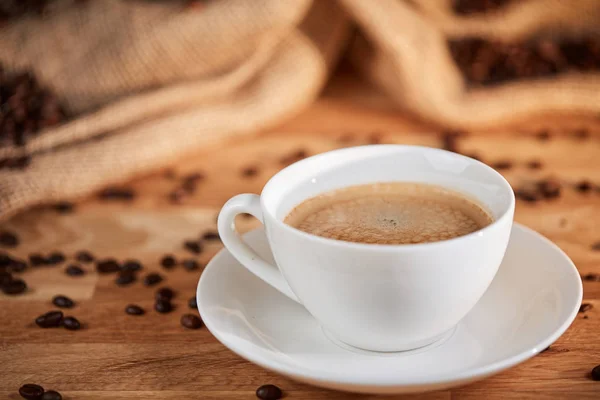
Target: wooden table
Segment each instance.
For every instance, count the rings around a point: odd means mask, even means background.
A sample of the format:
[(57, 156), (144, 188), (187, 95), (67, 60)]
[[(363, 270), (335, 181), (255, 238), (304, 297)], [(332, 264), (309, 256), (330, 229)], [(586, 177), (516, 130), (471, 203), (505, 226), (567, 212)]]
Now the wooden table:
[[(352, 75), (344, 74), (335, 78), (321, 99), (300, 115), (269, 132), (202, 150), (183, 158), (171, 171), (159, 171), (126, 184), (137, 193), (133, 201), (100, 201), (96, 196), (77, 203), (73, 213), (60, 213), (50, 208), (30, 210), (1, 225), (20, 234), (22, 244), (8, 252), (22, 258), (33, 252), (61, 251), (70, 257), (78, 250), (89, 249), (98, 257), (135, 258), (144, 263), (144, 272), (159, 271), (166, 279), (163, 284), (177, 290), (175, 312), (161, 315), (152, 310), (154, 288), (144, 287), (140, 280), (128, 287), (116, 287), (113, 276), (98, 276), (91, 264), (84, 266), (88, 273), (75, 279), (63, 273), (65, 266), (32, 268), (21, 274), (31, 288), (25, 295), (10, 297), (0, 294), (0, 398), (16, 399), (19, 386), (30, 381), (61, 392), (69, 399), (252, 399), (257, 387), (268, 382), (282, 387), (289, 399), (366, 399), (375, 397), (332, 392), (297, 383), (244, 361), (220, 344), (206, 329), (186, 330), (178, 323), (181, 315), (188, 312), (187, 301), (194, 293), (201, 270), (190, 272), (180, 267), (165, 272), (158, 263), (162, 255), (169, 252), (180, 258), (191, 256), (182, 247), (183, 241), (215, 228), (215, 217), (220, 207), (229, 197), (242, 192), (259, 192), (266, 181), (287, 162), (290, 155), (302, 149), (311, 154), (366, 142), (407, 143), (441, 147), (440, 129), (397, 111), (385, 98)], [(597, 186), (587, 192), (577, 191), (572, 184), (585, 178), (600, 186), (600, 119), (571, 116), (542, 116), (514, 127), (504, 127), (492, 131), (472, 132), (457, 139), (458, 151), (476, 154), (489, 164), (507, 160), (513, 167), (501, 171), (515, 187), (552, 175), (564, 184), (559, 199), (517, 204), (516, 220), (544, 234), (566, 251), (583, 274), (600, 273), (600, 252), (591, 248), (600, 238), (600, 190)], [(593, 307), (579, 316), (565, 334), (547, 351), (510, 370), (467, 387), (410, 397), (425, 399), (562, 399), (600, 399), (600, 383), (589, 379), (589, 371), (600, 362), (600, 282), (584, 282), (584, 301)], [(58, 293), (73, 297), (78, 305), (68, 312), (84, 322), (84, 330), (39, 329), (33, 323), (35, 317), (53, 308), (49, 300)], [(179, 177), (198, 171), (206, 175), (194, 194), (173, 205), (168, 196), (182, 182)], [(147, 314), (138, 318), (124, 314), (124, 307), (131, 302), (147, 308)], [(205, 264), (222, 246), (211, 242), (197, 259)], [(247, 230), (257, 226), (253, 220), (241, 220), (240, 229)], [(256, 176), (244, 176), (243, 169), (256, 168)], [(538, 170), (527, 166), (532, 160), (543, 163)], [(549, 140), (539, 132), (549, 131)]]

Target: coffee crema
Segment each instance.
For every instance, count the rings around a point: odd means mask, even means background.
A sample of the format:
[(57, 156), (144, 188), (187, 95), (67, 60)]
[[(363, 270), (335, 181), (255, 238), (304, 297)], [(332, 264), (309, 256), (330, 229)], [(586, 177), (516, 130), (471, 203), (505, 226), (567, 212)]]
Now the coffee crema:
[(324, 193), (304, 201), (294, 208), (284, 219), (285, 223), (304, 232), (327, 238), (351, 242), (374, 244), (411, 244), (441, 241), (465, 235), (483, 228), (493, 222), (491, 214), (481, 205), (464, 195), (440, 186), (420, 183), (403, 182), (369, 184), (352, 186)]

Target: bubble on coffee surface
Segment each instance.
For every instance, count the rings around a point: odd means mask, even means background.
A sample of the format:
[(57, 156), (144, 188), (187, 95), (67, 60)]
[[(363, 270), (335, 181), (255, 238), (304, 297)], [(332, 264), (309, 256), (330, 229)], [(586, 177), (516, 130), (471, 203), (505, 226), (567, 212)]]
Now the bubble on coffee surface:
[(440, 241), (462, 236), (478, 230), (490, 224), (493, 220), (489, 213), (481, 206), (463, 195), (439, 186), (419, 183), (393, 182), (353, 186), (325, 193), (305, 201), (293, 209), (285, 218), (286, 223), (302, 231), (319, 236), (343, 241), (376, 244), (410, 244)]

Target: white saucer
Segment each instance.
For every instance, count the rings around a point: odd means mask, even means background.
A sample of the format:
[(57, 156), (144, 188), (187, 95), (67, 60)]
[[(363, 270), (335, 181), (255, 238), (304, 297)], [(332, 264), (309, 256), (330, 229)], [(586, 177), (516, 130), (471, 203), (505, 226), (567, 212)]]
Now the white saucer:
[[(226, 249), (213, 258), (202, 275), (197, 290), (198, 309), (207, 327), (218, 340), (238, 355), (265, 368), (313, 385), (347, 391), (373, 393), (406, 393), (441, 389), (468, 383), (491, 375), (527, 360), (554, 342), (569, 326), (575, 318), (582, 299), (581, 279), (573, 263), (558, 247), (537, 233), (515, 223), (505, 258), (491, 286), (473, 310), (443, 339), (425, 348), (401, 353), (374, 353), (352, 349), (332, 342), (306, 310), (253, 275), (240, 265)], [(263, 257), (272, 260), (263, 230), (259, 229), (245, 235), (245, 240)]]

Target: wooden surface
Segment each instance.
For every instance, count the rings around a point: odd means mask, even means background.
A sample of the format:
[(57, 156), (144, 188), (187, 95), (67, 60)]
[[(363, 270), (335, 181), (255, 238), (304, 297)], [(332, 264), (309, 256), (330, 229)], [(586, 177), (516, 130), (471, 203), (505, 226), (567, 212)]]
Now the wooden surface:
[[(25, 295), (10, 297), (0, 294), (0, 398), (17, 399), (19, 385), (33, 382), (62, 392), (66, 399), (253, 399), (256, 387), (270, 382), (281, 387), (289, 399), (368, 399), (377, 396), (361, 396), (323, 390), (295, 382), (244, 361), (220, 344), (205, 328), (196, 331), (186, 330), (179, 325), (179, 317), (188, 310), (186, 301), (193, 296), (201, 271), (189, 272), (179, 268), (164, 272), (157, 262), (165, 252), (188, 257), (181, 241), (196, 237), (207, 229), (215, 229), (215, 217), (220, 207), (229, 197), (242, 192), (259, 192), (266, 181), (285, 164), (285, 158), (301, 148), (311, 155), (335, 148), (371, 142), (407, 143), (441, 147), (440, 130), (396, 111), (382, 96), (346, 73), (335, 79), (322, 98), (301, 115), (270, 131), (184, 156), (172, 170), (179, 176), (201, 170), (205, 177), (194, 194), (176, 206), (167, 197), (180, 181), (161, 171), (126, 184), (138, 194), (133, 201), (101, 201), (94, 197), (77, 203), (74, 213), (62, 214), (50, 209), (30, 210), (1, 225), (18, 233), (23, 243), (9, 253), (23, 257), (33, 252), (63, 251), (68, 255), (85, 248), (99, 257), (134, 258), (143, 261), (145, 271), (158, 270), (166, 279), (163, 285), (177, 290), (176, 311), (165, 315), (152, 311), (154, 289), (143, 286), (139, 281), (128, 287), (116, 287), (113, 276), (98, 276), (88, 264), (85, 277), (73, 278), (63, 274), (64, 266), (38, 268), (21, 274), (31, 288)], [(584, 194), (573, 189), (571, 184), (585, 178), (600, 186), (600, 119), (571, 116), (543, 116), (514, 127), (505, 127), (492, 132), (472, 132), (458, 140), (458, 151), (478, 154), (488, 164), (509, 159), (514, 167), (502, 171), (516, 188), (536, 178), (557, 177), (565, 186), (559, 199), (517, 204), (516, 220), (552, 239), (572, 258), (582, 274), (600, 273), (600, 251), (594, 251), (591, 246), (600, 240), (600, 188)], [(590, 369), (600, 363), (600, 282), (584, 282), (584, 301), (594, 307), (578, 315), (572, 326), (548, 351), (508, 371), (469, 386), (441, 392), (397, 398), (441, 399), (600, 399), (600, 383), (589, 379)], [(73, 332), (62, 329), (38, 329), (33, 323), (35, 317), (53, 308), (49, 300), (56, 294), (66, 294), (77, 301), (77, 307), (67, 312), (84, 322), (84, 329)], [(137, 302), (149, 311), (143, 317), (131, 317), (124, 313), (125, 305)], [(198, 259), (205, 263), (221, 248), (219, 243), (210, 244)], [(540, 170), (529, 169), (525, 163), (537, 159), (543, 164)], [(257, 225), (251, 220), (241, 220), (240, 229), (245, 231)], [(257, 175), (245, 178), (241, 170), (255, 166)], [(537, 133), (545, 129), (551, 133), (550, 140), (539, 140)], [(582, 128), (589, 132), (589, 138), (579, 132)]]

